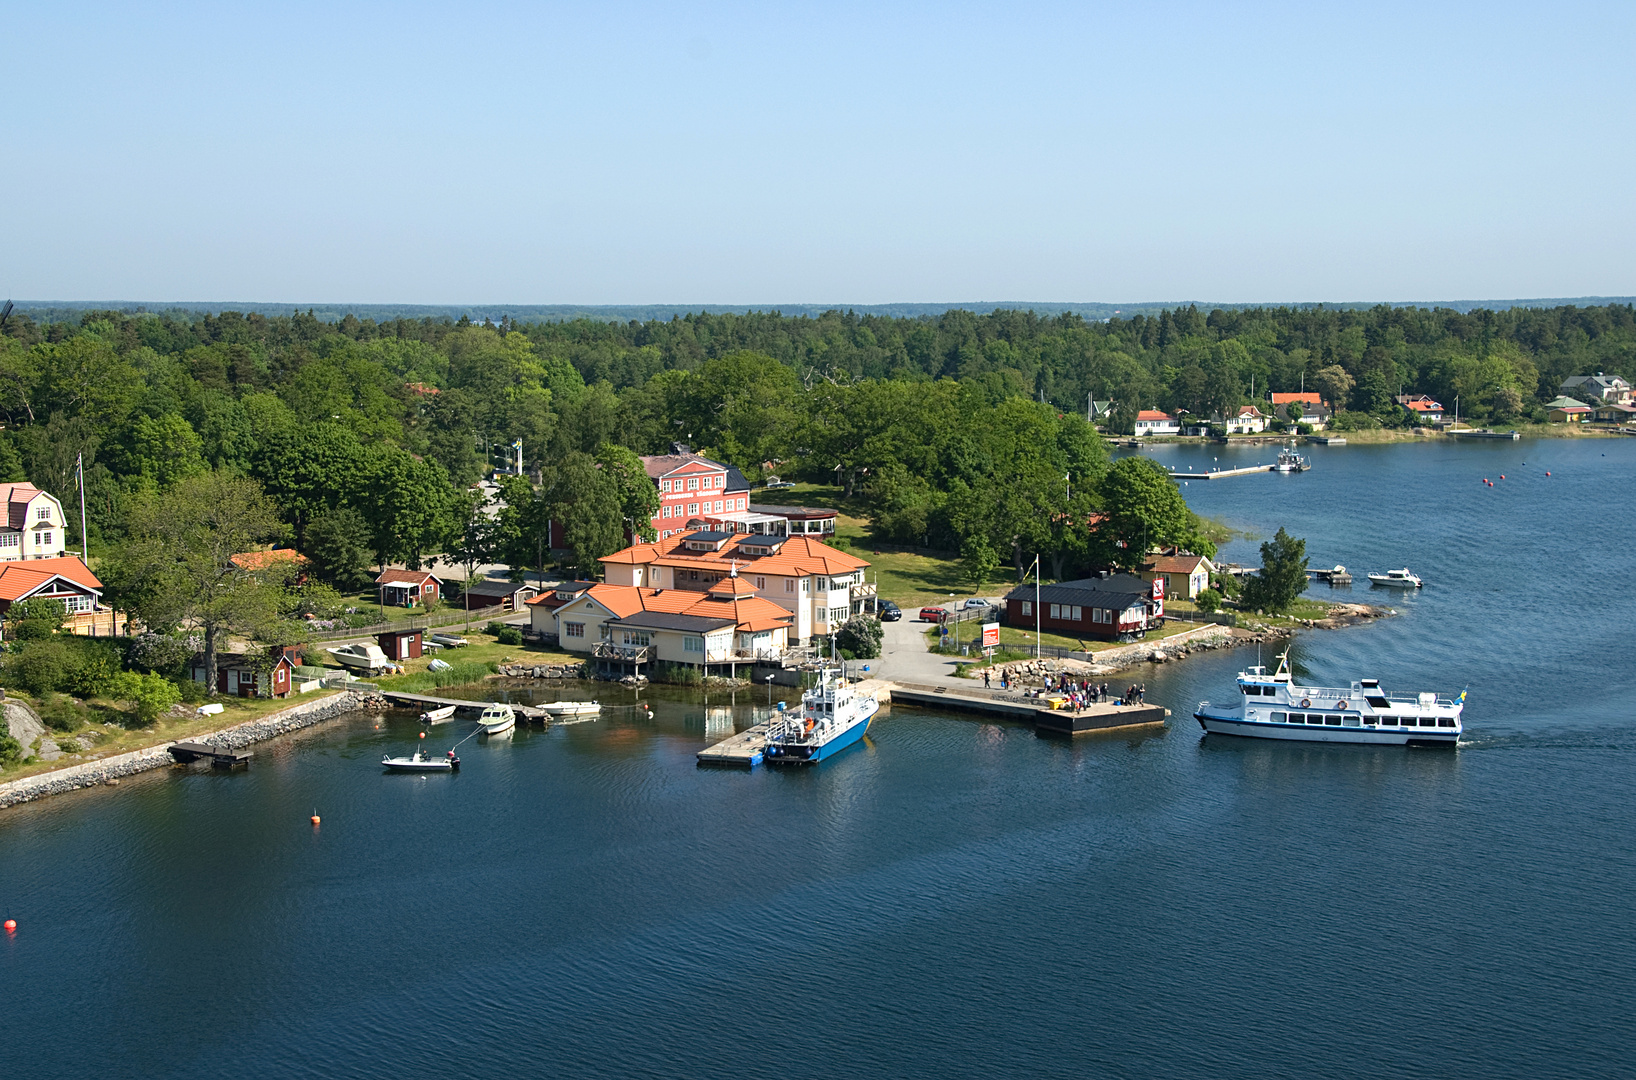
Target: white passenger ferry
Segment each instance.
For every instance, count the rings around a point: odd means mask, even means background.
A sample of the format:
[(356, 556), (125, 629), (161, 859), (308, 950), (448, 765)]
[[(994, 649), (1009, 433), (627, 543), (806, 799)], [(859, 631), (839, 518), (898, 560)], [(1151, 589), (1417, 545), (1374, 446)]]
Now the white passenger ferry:
[(1253, 667), (1238, 675), (1239, 700), (1229, 706), (1200, 702), (1194, 716), (1207, 733), (1302, 741), (1405, 745), (1455, 745), (1462, 733), (1462, 716), (1466, 693), (1451, 701), (1434, 693), (1387, 694), (1375, 679), (1355, 680), (1350, 688), (1300, 687), (1292, 681), (1285, 652), (1275, 673), (1267, 674), (1265, 667)]

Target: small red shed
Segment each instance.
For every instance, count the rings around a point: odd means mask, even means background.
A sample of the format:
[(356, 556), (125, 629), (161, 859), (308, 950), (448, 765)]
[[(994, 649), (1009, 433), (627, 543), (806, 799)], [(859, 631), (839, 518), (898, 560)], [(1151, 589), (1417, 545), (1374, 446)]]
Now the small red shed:
[(378, 635), (378, 644), (389, 659), (396, 661), (422, 657), (423, 652), (422, 630), (418, 629), (389, 630)]

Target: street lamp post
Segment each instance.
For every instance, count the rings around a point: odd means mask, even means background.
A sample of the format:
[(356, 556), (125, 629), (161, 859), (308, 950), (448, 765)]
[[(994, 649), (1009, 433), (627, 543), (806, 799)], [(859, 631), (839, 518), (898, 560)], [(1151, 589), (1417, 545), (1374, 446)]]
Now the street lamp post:
[(772, 704), (772, 687), (776, 673), (769, 673), (765, 678), (768, 688), (768, 703), (770, 708)]

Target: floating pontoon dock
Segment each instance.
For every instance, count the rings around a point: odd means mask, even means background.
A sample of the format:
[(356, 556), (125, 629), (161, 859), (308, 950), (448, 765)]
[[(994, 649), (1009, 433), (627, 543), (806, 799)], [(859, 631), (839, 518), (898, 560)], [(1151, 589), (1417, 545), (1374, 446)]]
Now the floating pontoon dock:
[(254, 755), (252, 751), (241, 749), (231, 749), (204, 742), (191, 741), (173, 743), (168, 749), (172, 757), (179, 763), (187, 763), (206, 758), (210, 759), (215, 768), (232, 768), (246, 766)]
[(1170, 471), (1168, 475), (1174, 479), (1204, 479), (1209, 480), (1260, 473), (1273, 472), (1274, 465), (1259, 465), (1254, 466), (1205, 472), (1188, 472)]
[[(479, 712), (492, 702), (457, 699), (448, 699), (434, 696), (392, 691), (380, 691), (381, 696), (397, 705), (438, 707), (445, 706), (455, 706), (460, 710), (471, 710)], [(511, 707), (519, 716), (532, 720), (544, 719), (547, 715), (544, 709), (512, 703)]]

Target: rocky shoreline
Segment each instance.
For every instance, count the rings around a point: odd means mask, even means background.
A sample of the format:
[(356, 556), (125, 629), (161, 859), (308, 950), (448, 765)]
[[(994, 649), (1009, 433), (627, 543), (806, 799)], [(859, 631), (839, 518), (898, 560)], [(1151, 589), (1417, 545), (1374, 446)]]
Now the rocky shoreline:
[[(106, 784), (117, 784), (122, 778), (170, 765), (173, 761), (168, 749), (174, 742), (164, 743), (107, 758), (88, 761), (61, 769), (0, 784), (0, 809), (68, 792)], [(302, 703), (258, 719), (246, 721), (188, 740), (214, 744), (226, 749), (237, 749), (314, 725), (344, 713), (364, 709), (383, 709), (387, 707), (384, 699), (370, 693), (347, 691), (336, 696)]]

